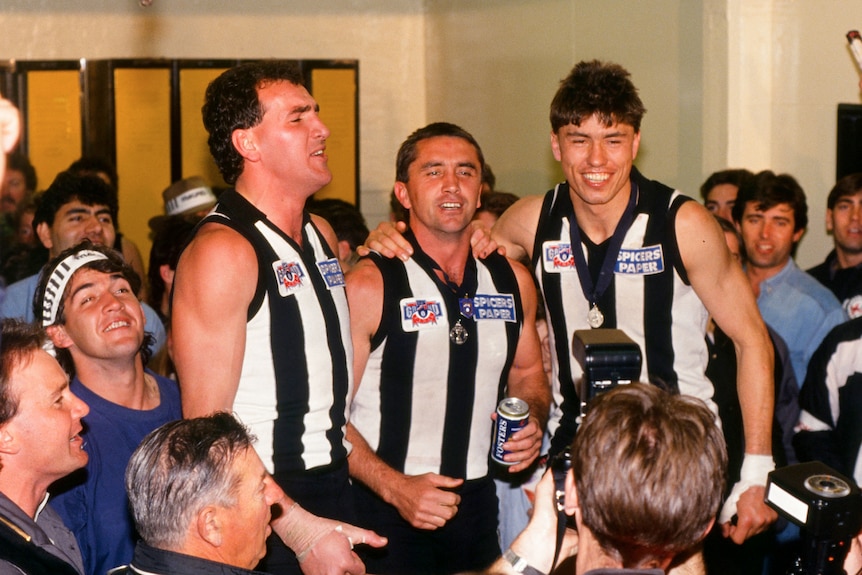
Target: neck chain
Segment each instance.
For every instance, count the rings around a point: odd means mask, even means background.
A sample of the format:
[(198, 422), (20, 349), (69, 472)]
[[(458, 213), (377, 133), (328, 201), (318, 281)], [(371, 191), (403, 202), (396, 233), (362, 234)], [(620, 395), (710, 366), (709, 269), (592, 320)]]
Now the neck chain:
[(598, 302), (610, 285), (616, 261), (626, 233), (633, 222), (637, 200), (638, 190), (636, 183), (631, 180), (631, 187), (630, 196), (625, 210), (612, 235), (595, 284), (592, 279), (583, 249), (579, 226), (573, 208), (571, 213), (570, 228), (571, 248), (582, 290), (590, 308), (587, 315), (587, 321), (591, 328), (600, 328), (604, 321), (604, 316), (598, 306)]

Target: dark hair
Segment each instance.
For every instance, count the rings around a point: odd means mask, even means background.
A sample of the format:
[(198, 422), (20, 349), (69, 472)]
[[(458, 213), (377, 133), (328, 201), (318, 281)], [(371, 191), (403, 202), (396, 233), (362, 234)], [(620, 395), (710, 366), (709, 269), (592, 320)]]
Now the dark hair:
[(487, 212), (499, 218), (505, 210), (518, 201), (519, 197), (512, 193), (500, 191), (490, 191), (481, 194), (481, 205), (476, 211), (477, 214), (481, 212)]
[(766, 211), (780, 204), (788, 204), (794, 212), (794, 231), (798, 231), (806, 228), (808, 222), (806, 197), (803, 190), (795, 178), (788, 174), (776, 174), (771, 171), (766, 170), (746, 179), (740, 189), (732, 213), (735, 223), (740, 223), (747, 203), (754, 202), (757, 211)]
[(317, 200), (310, 198), (305, 204), (308, 211), (325, 219), (332, 227), (339, 241), (347, 241), (351, 250), (355, 251), (357, 247), (364, 243), (369, 233), (364, 217), (355, 206), (343, 200), (335, 198), (329, 198)]
[(491, 167), (488, 163), (484, 163), (482, 171), (482, 176), (481, 180), (484, 187), (485, 185), (489, 191), (494, 191), (496, 184), (496, 177)]
[(236, 491), (240, 478), (232, 469), (234, 460), (253, 445), (254, 437), (234, 416), (224, 412), (218, 412), (208, 416), (191, 419), (183, 419), (163, 425), (146, 436), (130, 458), (125, 475), (125, 484), (136, 526), (143, 540), (151, 546), (168, 549), (175, 548), (182, 542), (194, 517), (204, 506), (213, 504), (231, 506), (236, 504)]
[(723, 233), (732, 235), (736, 240), (739, 247), (739, 255), (740, 263), (744, 265), (747, 261), (747, 255), (745, 249), (744, 242), (741, 233), (735, 225), (726, 219), (717, 215), (713, 214), (714, 219), (716, 220)]
[(90, 176), (97, 176), (102, 173), (108, 178), (109, 182), (115, 193), (118, 191), (118, 174), (114, 165), (109, 161), (103, 158), (84, 156), (73, 162), (67, 170), (72, 173), (79, 176), (89, 175)]
[(24, 177), (25, 181), (26, 190), (31, 193), (36, 191), (38, 182), (36, 172), (28, 157), (19, 153), (8, 154), (6, 161), (6, 170), (15, 170), (21, 172)]
[(646, 111), (627, 70), (620, 65), (593, 60), (579, 62), (562, 82), (552, 101), (550, 111), (550, 122), (554, 133), (564, 126), (571, 124), (578, 125), (594, 115), (608, 127), (616, 123), (632, 125), (635, 133), (639, 132), (641, 120)]
[(481, 147), (471, 134), (459, 126), (444, 122), (436, 122), (414, 131), (400, 146), (396, 160), (396, 181), (404, 183), (409, 182), (409, 167), (415, 161), (417, 154), (417, 145), (420, 141), (436, 137), (453, 137), (465, 140), (475, 148), (480, 164), (480, 171), (484, 171), (485, 162)]
[[(110, 247), (93, 244), (90, 240), (85, 240), (77, 245), (65, 250), (52, 259), (42, 268), (32, 304), (35, 320), (41, 322), (45, 298), (53, 272), (65, 259), (84, 250), (96, 251), (105, 255), (107, 259), (97, 260), (84, 264), (76, 273), (82, 269), (89, 269), (106, 274), (119, 274), (128, 282), (133, 292), (137, 293), (141, 285), (141, 278), (130, 265), (126, 263), (121, 254)], [(58, 361), (65, 371), (73, 378), (76, 372), (72, 356), (68, 349), (57, 348), (54, 353)], [(145, 331), (140, 350), (143, 365), (146, 365), (151, 357), (154, 338), (151, 333)], [(62, 325), (66, 323), (65, 313), (66, 293), (61, 294), (54, 325)]]
[(25, 322), (19, 319), (3, 319), (0, 323), (0, 425), (5, 424), (17, 414), (19, 398), (11, 393), (10, 384), (13, 372), (27, 365), (32, 354), (42, 349), (43, 344), (46, 340), (45, 333), (37, 324)]
[(227, 184), (234, 184), (243, 170), (244, 160), (235, 148), (232, 141), (232, 133), (238, 129), (247, 129), (257, 125), (261, 122), (264, 113), (258, 95), (258, 90), (271, 84), (285, 81), (302, 87), (303, 81), (300, 69), (295, 63), (283, 60), (269, 60), (242, 64), (227, 70), (209, 84), (206, 91), (205, 102), (202, 111), (204, 125), (209, 135), (208, 139), (209, 149), (222, 176)]
[(701, 400), (690, 396), (673, 395), (653, 385), (633, 383), (620, 386), (592, 400), (572, 446), (572, 465), (583, 522), (590, 529), (605, 552), (626, 567), (636, 567), (667, 554), (674, 555), (690, 548), (704, 536), (722, 501), (727, 458), (724, 438), (712, 412)]
[(703, 199), (707, 201), (709, 192), (716, 186), (724, 184), (730, 184), (735, 186), (740, 189), (746, 179), (753, 177), (753, 173), (746, 169), (728, 169), (715, 172), (708, 177), (700, 187), (700, 193)]
[(171, 270), (175, 270), (181, 253), (190, 239), (195, 228), (195, 223), (183, 216), (165, 216), (158, 224), (153, 234), (148, 269), (149, 288), (148, 302), (156, 311), (160, 311), (161, 303), (166, 287), (159, 268), (163, 265), (168, 265)]
[(110, 186), (99, 177), (90, 175), (76, 175), (70, 172), (60, 172), (45, 192), (37, 196), (37, 207), (34, 215), (33, 226), (35, 230), (40, 223), (46, 223), (49, 227), (53, 226), (57, 212), (65, 205), (76, 200), (87, 206), (103, 205), (108, 207), (112, 219), (116, 225), (118, 207), (116, 193)]
[(862, 172), (846, 175), (837, 182), (828, 195), (827, 204), (828, 209), (833, 209), (838, 200), (847, 197), (852, 196), (862, 191)]

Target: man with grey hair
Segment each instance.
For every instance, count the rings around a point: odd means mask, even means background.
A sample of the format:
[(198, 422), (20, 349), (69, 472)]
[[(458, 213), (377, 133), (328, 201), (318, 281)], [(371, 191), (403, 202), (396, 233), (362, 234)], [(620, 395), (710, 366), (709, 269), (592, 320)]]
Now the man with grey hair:
[(218, 412), (208, 416), (168, 423), (149, 434), (133, 454), (127, 469), (125, 483), (135, 522), (142, 539), (137, 545), (132, 563), (122, 573), (195, 573), (201, 575), (231, 573), (237, 574), (250, 573), (266, 551), (266, 538), (270, 532), (270, 506), (277, 502), (281, 493), (253, 447), (254, 438), (240, 422), (228, 413)]

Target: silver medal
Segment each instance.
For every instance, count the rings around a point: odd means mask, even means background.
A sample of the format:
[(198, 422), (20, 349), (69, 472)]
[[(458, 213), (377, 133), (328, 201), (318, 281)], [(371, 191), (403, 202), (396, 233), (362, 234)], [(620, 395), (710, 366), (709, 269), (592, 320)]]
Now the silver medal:
[(469, 334), (466, 328), (461, 324), (460, 318), (457, 323), (451, 328), (449, 336), (451, 341), (458, 345), (462, 345), (467, 341)]
[(587, 317), (588, 323), (592, 329), (599, 328), (603, 324), (604, 318), (603, 314), (599, 309), (595, 303), (589, 311)]

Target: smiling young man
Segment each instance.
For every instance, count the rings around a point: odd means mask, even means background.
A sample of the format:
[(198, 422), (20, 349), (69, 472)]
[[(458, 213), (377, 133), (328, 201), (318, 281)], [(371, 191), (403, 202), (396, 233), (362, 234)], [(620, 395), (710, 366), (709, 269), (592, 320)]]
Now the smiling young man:
[(734, 220), (741, 232), (747, 256), (745, 272), (756, 297), (758, 307), (763, 318), (787, 343), (797, 383), (805, 380), (809, 359), (830, 330), (847, 319), (837, 299), (828, 289), (797, 267), (792, 257), (794, 248), (804, 233), (807, 222), (807, 205), (804, 191), (791, 175), (763, 171), (743, 184), (733, 210)]
[(826, 223), (827, 231), (833, 235), (834, 249), (823, 263), (807, 271), (836, 295), (850, 319), (862, 316), (862, 172), (846, 176), (837, 182), (830, 192), (827, 200)]
[[(644, 358), (641, 380), (658, 382), (711, 403), (713, 387), (705, 375), (707, 359), (704, 336), (707, 311), (738, 348), (739, 397), (743, 413), (746, 454), (741, 475), (718, 519), (725, 533), (737, 542), (764, 530), (778, 516), (762, 502), (767, 474), (774, 466), (771, 455), (771, 426), (773, 410), (772, 347), (744, 274), (732, 260), (719, 227), (709, 210), (668, 187), (644, 177), (633, 165), (640, 143), (640, 123), (645, 110), (627, 71), (616, 63), (579, 62), (562, 82), (551, 104), (551, 148), (567, 180), (543, 196), (526, 196), (502, 214), (491, 233), (511, 259), (530, 258), (544, 298), (550, 327), (555, 408), (547, 428), (553, 433), (552, 452), (564, 450), (575, 435), (581, 404), (574, 387), (583, 374), (580, 365), (572, 360), (571, 342), (575, 329), (620, 328), (640, 346)], [(391, 227), (370, 236), (368, 246), (388, 256), (408, 257), (413, 248), (393, 236)], [(738, 522), (730, 523), (738, 510)]]
[[(325, 150), (329, 131), (318, 115), (318, 105), (302, 84), (301, 71), (286, 61), (267, 61), (240, 65), (223, 73), (208, 86), (203, 115), (211, 152), (223, 176), (234, 188), (223, 193), (213, 211), (205, 218), (178, 262), (174, 281), (173, 318), (174, 359), (182, 389), (184, 416), (198, 417), (220, 410), (237, 412), (260, 440), (256, 448), (269, 471), (291, 499), (281, 500), (285, 512), (272, 525), (290, 549), (273, 537), (262, 568), (276, 572), (363, 573), (364, 566), (352, 549), (351, 540), (380, 545), (384, 539), (341, 523), (354, 517), (346, 460), (350, 447), (344, 436), (352, 384), (352, 349), (343, 273), (335, 257), (336, 235), (325, 221), (304, 211), (305, 201), (331, 181)], [(296, 536), (301, 526), (321, 533), (311, 541)]]
[(51, 503), (75, 535), (82, 553), (87, 574), (97, 574), (127, 563), (131, 558), (136, 537), (128, 509), (123, 480), (126, 463), (143, 437), (158, 426), (182, 417), (179, 392), (176, 383), (144, 369), (152, 337), (145, 334), (145, 320), (141, 304), (135, 294), (141, 280), (117, 251), (87, 241), (62, 252), (43, 269), (37, 292), (36, 309), (41, 322), (52, 342), (59, 361), (72, 377), (71, 389), (90, 406), (90, 414), (84, 419), (89, 460), (84, 474), (72, 475), (59, 486)]
[(14, 320), (3, 320), (0, 338), (0, 572), (7, 574), (39, 574), (48, 573), (85, 575), (80, 552), (74, 538), (53, 509), (46, 505), (48, 487), (59, 479), (83, 467), (88, 461), (87, 452), (83, 450), (82, 427), (81, 419), (88, 413), (88, 407), (71, 391), (68, 378), (55, 359), (42, 349), (45, 342), (44, 332), (35, 326)]
[(496, 254), (477, 259), (471, 255), (471, 222), (479, 203), (484, 157), (474, 137), (458, 126), (441, 122), (422, 127), (407, 138), (397, 153), (395, 195), (409, 213), (409, 238), (415, 250), (408, 262), (374, 256), (358, 263), (347, 277), (357, 382), (347, 434), (354, 448), (349, 458), (360, 522), (389, 538), (387, 549), (368, 553), (368, 571), (384, 574), (443, 575), (482, 568), (498, 557), (498, 506), (489, 455), (492, 441), (492, 415), (503, 396), (522, 398), (530, 407), (529, 422), (505, 446), (510, 453), (505, 456), (512, 474), (525, 469), (538, 457), (550, 399), (535, 322), (536, 292), (530, 273), (521, 265)]

